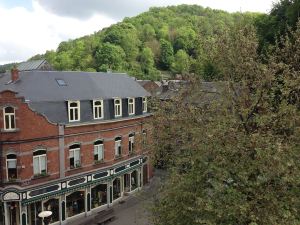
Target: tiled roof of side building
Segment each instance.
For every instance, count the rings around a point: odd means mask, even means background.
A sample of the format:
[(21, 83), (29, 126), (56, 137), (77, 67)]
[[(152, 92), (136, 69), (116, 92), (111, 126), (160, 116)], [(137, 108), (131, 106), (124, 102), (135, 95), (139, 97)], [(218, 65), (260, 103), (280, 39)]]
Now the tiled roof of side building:
[(41, 65), (47, 60), (44, 59), (40, 59), (42, 60), (33, 60), (25, 62), (20, 63), (17, 67), (18, 70), (21, 71), (25, 71), (38, 70)]
[[(118, 97), (121, 98), (151, 96), (148, 92), (129, 76), (125, 74), (109, 73), (79, 72), (42, 71), (24, 71), (19, 73), (20, 79), (14, 82), (11, 82), (11, 74), (7, 73), (0, 78), (0, 92), (7, 90), (16, 92), (18, 97), (24, 97), (32, 109), (46, 116), (50, 122), (58, 123), (62, 122), (64, 123), (68, 121), (66, 106), (66, 101), (71, 100), (78, 100), (84, 102), (89, 102), (92, 100), (101, 99), (106, 100)], [(93, 113), (91, 112), (83, 112), (83, 114)], [(89, 120), (87, 117), (86, 122)]]

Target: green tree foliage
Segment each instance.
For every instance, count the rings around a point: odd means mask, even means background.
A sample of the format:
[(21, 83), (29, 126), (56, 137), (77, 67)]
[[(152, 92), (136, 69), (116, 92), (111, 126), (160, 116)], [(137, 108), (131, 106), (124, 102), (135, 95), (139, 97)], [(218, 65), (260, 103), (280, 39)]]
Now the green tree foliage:
[(173, 64), (172, 65), (172, 71), (175, 73), (184, 74), (189, 73), (189, 69), (190, 65), (189, 57), (188, 55), (184, 50), (180, 49), (175, 55)]
[(160, 47), (161, 53), (160, 64), (162, 68), (167, 70), (170, 69), (171, 66), (174, 60), (174, 54), (173, 47), (169, 41), (162, 39), (160, 41)]
[(119, 46), (108, 43), (104, 43), (96, 52), (95, 56), (95, 60), (97, 67), (99, 71), (105, 71), (110, 70), (119, 71), (123, 68), (124, 68), (125, 57), (125, 53), (123, 49)]
[(270, 44), (274, 45), (277, 38), (286, 33), (289, 29), (296, 30), (296, 25), (300, 15), (300, 0), (281, 0), (275, 4), (272, 9), (269, 15), (261, 15), (256, 18), (255, 22), (258, 32), (260, 39), (260, 47), (262, 50), (267, 49)]
[[(215, 84), (216, 91), (214, 99), (208, 97), (212, 94), (207, 87), (197, 79), (191, 80), (181, 92), (170, 101), (158, 102), (159, 109), (155, 114), (152, 121), (153, 129), (153, 146), (154, 156), (160, 164), (169, 169), (169, 178), (163, 187), (154, 205), (154, 224), (159, 225), (213, 224), (259, 225), (257, 224), (287, 225), (300, 223), (300, 194), (299, 190), (300, 180), (300, 168), (299, 164), (300, 154), (300, 134), (299, 123), (300, 119), (299, 96), (300, 78), (299, 57), (293, 57), (300, 54), (300, 23), (298, 29), (290, 38), (285, 38), (269, 56), (267, 62), (262, 62), (257, 52), (258, 44), (254, 29), (248, 26), (238, 28), (224, 33), (216, 41), (217, 48), (221, 48), (218, 67), (223, 75), (225, 81)], [(273, 90), (280, 90), (280, 101), (276, 101), (276, 108), (273, 101), (277, 98)], [(281, 83), (277, 82), (280, 75)]]
[[(172, 49), (176, 51), (183, 50), (188, 55), (191, 63), (191, 72), (201, 75), (198, 68), (199, 61), (197, 37), (204, 39), (213, 38), (219, 35), (226, 28), (231, 27), (240, 22), (242, 18), (247, 18), (248, 23), (253, 23), (257, 15), (236, 13), (227, 13), (223, 11), (204, 8), (200, 6), (180, 5), (181, 6), (160, 7), (162, 8), (155, 7), (146, 12), (131, 18), (125, 18), (122, 22), (115, 24), (96, 33), (73, 40), (65, 41), (60, 44), (56, 51), (49, 51), (42, 55), (36, 55), (37, 58), (46, 58), (53, 65), (55, 70), (71, 70), (94, 71), (105, 70), (111, 66), (106, 63), (102, 63), (99, 59), (99, 51), (105, 43), (109, 43), (115, 46), (122, 48), (125, 54), (124, 62), (117, 66), (118, 70), (140, 78), (147, 77), (150, 79), (159, 79), (160, 70), (170, 70), (166, 73), (178, 71), (171, 71), (173, 62)], [(145, 47), (150, 48), (154, 56), (154, 66), (155, 70), (149, 74), (140, 63), (140, 57), (143, 53)], [(160, 40), (164, 40), (164, 47), (162, 50)], [(203, 56), (207, 53), (202, 51)], [(99, 67), (103, 64), (103, 68)]]

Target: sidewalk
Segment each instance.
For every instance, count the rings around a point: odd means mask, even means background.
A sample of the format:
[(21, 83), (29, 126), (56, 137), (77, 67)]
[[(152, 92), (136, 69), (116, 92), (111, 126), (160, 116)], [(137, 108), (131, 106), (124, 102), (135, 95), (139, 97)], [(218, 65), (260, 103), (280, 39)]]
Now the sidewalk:
[[(122, 204), (117, 204), (113, 206), (115, 214), (115, 219), (111, 222), (105, 223), (108, 225), (152, 225), (151, 220), (151, 212), (150, 208), (154, 196), (156, 196), (164, 175), (164, 172), (160, 170), (156, 170), (155, 175), (151, 180), (149, 184), (145, 185), (142, 190), (126, 197), (122, 200), (124, 200)], [(85, 218), (79, 219), (75, 222), (75, 221), (69, 224), (76, 225), (88, 225), (93, 224), (93, 219), (95, 215), (90, 216)]]

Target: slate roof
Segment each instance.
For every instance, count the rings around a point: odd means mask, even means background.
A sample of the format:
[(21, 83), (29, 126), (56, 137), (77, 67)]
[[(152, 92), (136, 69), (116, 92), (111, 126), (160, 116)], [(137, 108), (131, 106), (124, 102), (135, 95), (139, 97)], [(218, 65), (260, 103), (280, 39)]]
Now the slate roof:
[[(23, 71), (19, 73), (21, 78), (15, 82), (11, 82), (11, 77), (10, 73), (0, 75), (0, 92), (7, 90), (16, 92), (18, 97), (24, 97), (26, 101), (31, 109), (46, 116), (49, 121), (55, 123), (68, 123), (67, 107), (66, 100), (81, 100), (81, 114), (83, 119), (79, 122), (87, 122), (91, 120), (92, 116), (83, 117), (86, 115), (92, 115), (91, 100), (100, 99), (104, 99), (104, 108), (107, 103), (107, 108), (109, 108), (110, 100), (116, 97), (123, 98), (133, 97), (135, 98), (151, 95), (134, 80), (126, 74), (85, 72), (70, 72), (48, 71)], [(66, 84), (66, 86), (60, 86), (57, 81), (57, 79), (63, 80)], [(139, 98), (139, 102), (143, 101)]]
[(38, 70), (43, 63), (47, 61), (44, 59), (41, 60), (32, 60), (27, 62), (23, 62), (18, 65), (17, 68), (20, 71), (25, 71)]

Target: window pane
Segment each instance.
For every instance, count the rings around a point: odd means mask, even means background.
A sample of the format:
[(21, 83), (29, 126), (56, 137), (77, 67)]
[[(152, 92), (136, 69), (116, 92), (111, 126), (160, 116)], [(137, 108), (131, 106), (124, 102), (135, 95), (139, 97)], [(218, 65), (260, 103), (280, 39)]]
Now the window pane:
[(74, 120), (78, 120), (79, 116), (78, 115), (78, 109), (76, 109), (78, 108), (74, 109), (74, 115), (75, 113), (74, 117)]
[(10, 129), (10, 120), (9, 115), (6, 115), (5, 118), (5, 129)]
[(34, 158), (33, 159), (33, 168), (34, 174), (39, 174), (40, 173), (39, 168), (39, 159), (40, 158), (36, 157)]
[(77, 107), (77, 103), (73, 103), (75, 102), (71, 103), (70, 102), (70, 107)]
[(101, 148), (99, 149), (98, 160), (103, 160), (103, 148)]
[(70, 157), (71, 158), (75, 157), (74, 156), (74, 151), (69, 151)]
[(5, 113), (14, 113), (14, 109), (11, 107), (6, 107), (5, 109)]
[(41, 172), (46, 172), (46, 156), (40, 156), (41, 166)]
[(7, 162), (7, 168), (16, 168), (16, 162), (18, 161), (14, 160), (10, 160), (8, 161)]

